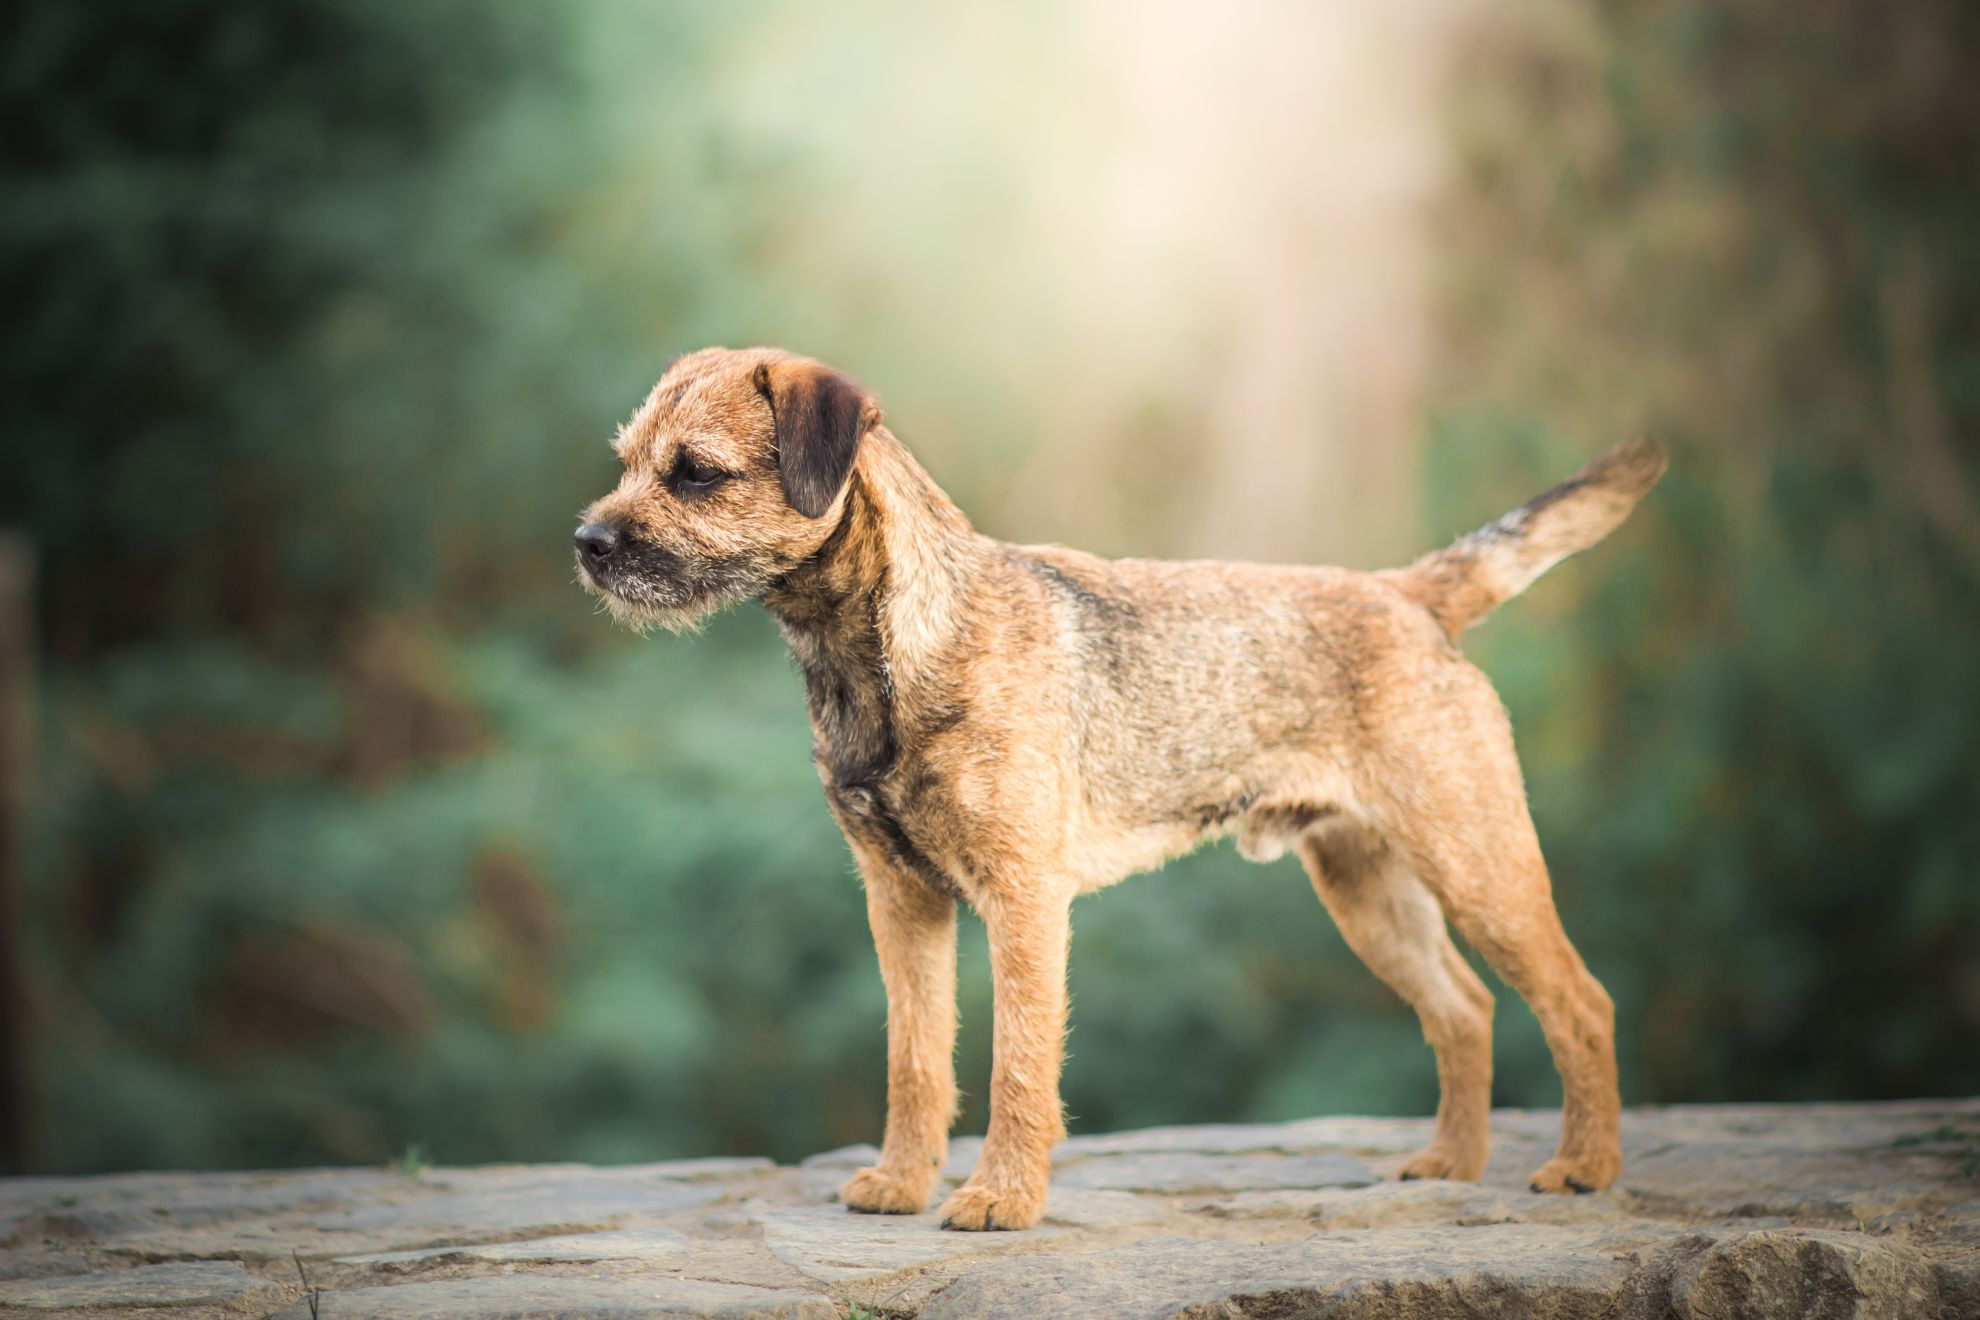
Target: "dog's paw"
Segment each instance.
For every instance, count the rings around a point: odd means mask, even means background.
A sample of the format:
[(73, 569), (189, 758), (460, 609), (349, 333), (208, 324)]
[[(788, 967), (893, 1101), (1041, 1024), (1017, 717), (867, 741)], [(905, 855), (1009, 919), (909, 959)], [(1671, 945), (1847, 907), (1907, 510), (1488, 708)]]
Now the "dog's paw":
[(1619, 1152), (1612, 1152), (1597, 1156), (1570, 1157), (1557, 1155), (1535, 1172), (1530, 1181), (1531, 1190), (1542, 1193), (1590, 1193), (1607, 1188), (1620, 1173), (1622, 1161)]
[(1432, 1179), (1447, 1179), (1465, 1181), (1475, 1181), (1483, 1171), (1485, 1159), (1483, 1154), (1461, 1155), (1449, 1149), (1434, 1145), (1411, 1157), (1402, 1165), (1398, 1175), (1401, 1180)]
[(965, 1231), (1018, 1230), (1032, 1228), (1042, 1216), (1046, 1197), (1044, 1184), (1034, 1188), (1011, 1185), (979, 1184), (971, 1181), (957, 1188), (940, 1207), (942, 1228)]
[(879, 1214), (918, 1214), (926, 1207), (932, 1187), (933, 1173), (916, 1184), (880, 1167), (866, 1167), (857, 1172), (840, 1188), (839, 1199), (853, 1212)]

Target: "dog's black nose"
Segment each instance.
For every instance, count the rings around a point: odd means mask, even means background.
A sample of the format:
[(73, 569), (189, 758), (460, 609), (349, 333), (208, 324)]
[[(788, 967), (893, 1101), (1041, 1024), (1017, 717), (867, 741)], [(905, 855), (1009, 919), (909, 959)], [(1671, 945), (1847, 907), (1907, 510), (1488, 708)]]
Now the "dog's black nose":
[(579, 553), (590, 563), (601, 563), (610, 557), (619, 544), (620, 534), (616, 528), (606, 523), (589, 523), (579, 528), (575, 534), (575, 544)]

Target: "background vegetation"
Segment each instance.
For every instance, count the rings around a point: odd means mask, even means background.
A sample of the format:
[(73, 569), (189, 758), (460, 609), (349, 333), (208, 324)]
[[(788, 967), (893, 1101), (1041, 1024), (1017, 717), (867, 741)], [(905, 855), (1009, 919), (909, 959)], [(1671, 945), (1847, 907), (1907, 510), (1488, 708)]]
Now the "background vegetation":
[[(570, 515), (611, 480), (606, 437), (673, 352), (708, 342), (783, 342), (849, 365), (883, 395), (895, 428), (992, 533), (1148, 553), (1253, 553), (1378, 565), (1497, 514), (1572, 467), (1599, 441), (1647, 422), (1677, 451), (1669, 482), (1615, 542), (1557, 573), (1468, 642), (1512, 709), (1568, 928), (1617, 999), (1630, 1101), (1875, 1097), (1980, 1090), (1980, 248), (1980, 20), (1955, 0), (1888, 10), (1866, 3), (1534, 5), (1491, 17), (1428, 4), (1399, 25), (1322, 31), (1262, 9), (1206, 43), (1170, 19), (1127, 46), (1110, 7), (1017, 6), (994, 19), (756, 6), (307, 3), (250, 8), (183, 0), (122, 11), (33, 2), (4, 20), (0, 518), (35, 550), (40, 684), (18, 922), (33, 1129), (12, 1164), (44, 1171), (378, 1161), (417, 1141), (442, 1162), (807, 1152), (879, 1134), (883, 1008), (855, 878), (815, 787), (798, 683), (763, 618), (738, 612), (695, 641), (635, 642), (596, 618), (568, 580)], [(1435, 1077), (1411, 1016), (1348, 955), (1291, 863), (1253, 868), (1220, 847), (1077, 909), (1068, 1100), (1076, 1128), (1432, 1109)], [(1499, 1101), (1559, 1103), (1537, 1026), (1508, 991), (1499, 1016)], [(963, 1130), (981, 1130), (989, 1045), (986, 962), (973, 924), (964, 944)], [(1330, 219), (1430, 178), (1424, 256)], [(1375, 60), (1446, 162), (1417, 169), (1354, 71)], [(1339, 96), (1361, 118), (1262, 101), (1246, 124), (1207, 109), (1248, 81)], [(1245, 191), (1312, 165), (1338, 193)]]

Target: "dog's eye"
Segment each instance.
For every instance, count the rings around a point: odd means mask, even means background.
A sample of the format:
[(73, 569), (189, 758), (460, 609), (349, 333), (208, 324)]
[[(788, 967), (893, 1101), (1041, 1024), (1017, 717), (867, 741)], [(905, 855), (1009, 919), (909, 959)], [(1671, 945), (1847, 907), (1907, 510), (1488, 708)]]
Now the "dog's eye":
[(683, 455), (676, 463), (672, 476), (672, 483), (678, 491), (686, 493), (701, 493), (709, 490), (730, 477), (729, 473)]

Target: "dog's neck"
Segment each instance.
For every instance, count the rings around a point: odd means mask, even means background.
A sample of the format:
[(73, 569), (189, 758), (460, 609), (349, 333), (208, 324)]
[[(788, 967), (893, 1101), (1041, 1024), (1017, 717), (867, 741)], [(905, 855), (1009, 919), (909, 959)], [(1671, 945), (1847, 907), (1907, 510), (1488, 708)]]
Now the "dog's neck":
[(983, 552), (981, 540), (953, 504), (891, 434), (881, 427), (864, 439), (831, 532), (814, 555), (768, 588), (762, 596), (804, 672), (809, 706), (820, 737), (819, 753), (841, 785), (878, 779), (895, 763), (904, 733), (941, 707), (942, 694), (930, 690), (930, 679), (963, 627), (970, 563)]

